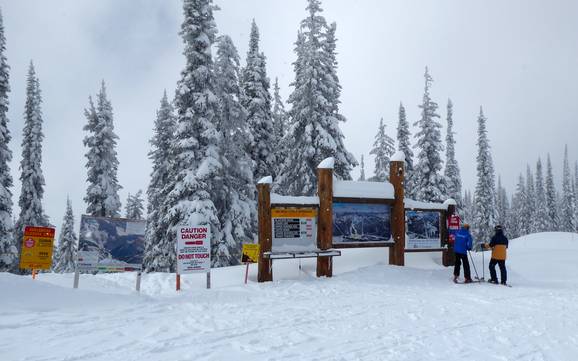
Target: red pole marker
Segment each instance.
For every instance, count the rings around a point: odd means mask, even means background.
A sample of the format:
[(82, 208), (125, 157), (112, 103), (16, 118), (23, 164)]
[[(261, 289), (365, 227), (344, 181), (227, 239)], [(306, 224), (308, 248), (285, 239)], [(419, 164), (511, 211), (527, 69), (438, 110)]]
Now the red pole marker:
[(181, 287), (180, 289), (180, 274), (176, 274), (176, 291), (180, 291)]

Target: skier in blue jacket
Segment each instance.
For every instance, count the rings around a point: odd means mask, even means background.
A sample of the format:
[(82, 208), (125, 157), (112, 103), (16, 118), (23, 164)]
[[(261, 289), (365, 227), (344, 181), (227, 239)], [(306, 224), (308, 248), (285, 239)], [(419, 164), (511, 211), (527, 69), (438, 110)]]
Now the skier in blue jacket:
[(458, 283), (458, 278), (460, 274), (461, 263), (463, 263), (465, 283), (471, 283), (472, 281), (470, 271), (470, 267), (467, 255), (467, 251), (471, 250), (472, 246), (472, 237), (469, 231), (469, 224), (465, 223), (459, 231), (455, 234), (454, 249), (455, 257), (454, 278), (454, 282)]

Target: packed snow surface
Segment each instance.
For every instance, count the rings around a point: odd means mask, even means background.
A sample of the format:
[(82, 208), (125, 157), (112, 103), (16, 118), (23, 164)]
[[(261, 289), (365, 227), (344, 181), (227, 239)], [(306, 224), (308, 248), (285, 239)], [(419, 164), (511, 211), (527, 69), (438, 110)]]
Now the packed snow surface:
[(333, 197), (352, 198), (362, 198), (385, 199), (394, 199), (394, 188), (392, 184), (388, 182), (355, 181), (343, 181), (335, 180), (333, 186)]
[(405, 209), (409, 209), (430, 210), (447, 210), (449, 205), (453, 203), (447, 201), (443, 203), (432, 203), (417, 201), (410, 199), (406, 198), (405, 197), (404, 202)]
[(270, 203), (274, 205), (277, 204), (284, 204), (305, 205), (319, 205), (319, 198), (315, 196), (286, 196), (274, 193), (270, 193)]
[[(342, 250), (343, 256), (334, 258), (334, 278), (315, 279), (314, 259), (274, 261), (274, 282), (262, 284), (255, 283), (256, 265), (251, 265), (249, 285), (243, 285), (244, 266), (215, 269), (212, 274), (213, 289), (205, 290), (205, 274), (184, 275), (181, 293), (174, 292), (174, 274), (148, 274), (143, 276), (141, 294), (134, 293), (135, 274), (81, 275), (80, 289), (72, 289), (72, 275), (40, 274), (35, 282), (28, 276), (0, 274), (0, 360), (289, 360), (577, 360), (578, 354), (578, 235), (549, 233), (512, 240), (507, 263), (512, 288), (487, 284), (456, 285), (451, 282), (451, 268), (441, 267), (441, 254), (406, 254), (406, 267), (387, 266), (387, 249)], [(480, 253), (473, 255), (480, 275), (483, 268)]]

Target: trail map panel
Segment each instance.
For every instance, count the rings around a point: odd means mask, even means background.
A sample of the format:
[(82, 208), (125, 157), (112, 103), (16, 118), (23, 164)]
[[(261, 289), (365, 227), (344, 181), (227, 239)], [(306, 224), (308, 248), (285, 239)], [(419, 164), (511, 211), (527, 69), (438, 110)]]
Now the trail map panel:
[[(146, 221), (142, 220), (133, 220), (117, 218), (97, 217), (82, 215), (79, 236), (79, 252), (95, 252), (93, 253), (83, 253), (92, 260), (82, 264), (79, 270), (95, 272), (122, 272), (127, 271), (140, 270), (142, 266), (142, 260), (144, 252), (144, 237)], [(94, 269), (89, 269), (91, 263), (93, 265), (94, 253), (98, 253), (98, 261)]]
[(272, 252), (304, 252), (317, 250), (317, 217), (318, 211), (314, 208), (275, 208), (271, 210), (272, 220)]
[(391, 206), (384, 204), (362, 203), (355, 203), (333, 202), (333, 244), (338, 246), (340, 244), (384, 243), (390, 240), (391, 236)]
[(48, 227), (40, 227), (26, 226), (24, 232), (22, 243), (19, 267), (22, 269), (28, 269), (43, 270), (50, 269), (52, 265), (53, 245), (54, 243), (55, 229)]
[(407, 210), (406, 212), (407, 226), (407, 234), (406, 249), (432, 249), (441, 247), (440, 224), (440, 213), (438, 212), (415, 211)]

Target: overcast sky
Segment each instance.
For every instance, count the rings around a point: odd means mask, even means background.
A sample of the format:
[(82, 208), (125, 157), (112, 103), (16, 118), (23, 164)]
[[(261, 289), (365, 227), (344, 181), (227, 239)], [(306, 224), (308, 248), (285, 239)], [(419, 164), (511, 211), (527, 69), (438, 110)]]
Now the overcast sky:
[[(431, 95), (438, 104), (444, 125), (447, 99), (452, 98), (457, 139), (457, 155), (465, 188), (475, 188), (476, 120), (480, 105), (484, 106), (496, 170), (508, 190), (513, 191), (519, 172), (525, 172), (526, 164), (550, 152), (557, 177), (561, 172), (564, 143), (568, 143), (571, 162), (577, 160), (578, 112), (578, 1), (498, 0), (471, 1), (455, 0), (418, 1), (408, 0), (324, 0), (323, 5), (325, 19), (337, 22), (339, 75), (343, 89), (341, 111), (349, 120), (341, 126), (347, 148), (358, 158), (365, 153), (367, 175), (373, 174), (373, 161), (368, 155), (379, 121), (383, 117), (390, 135), (395, 138), (398, 104), (403, 101), (411, 123), (419, 118), (418, 105), (422, 98), (424, 66), (428, 65), (434, 80)], [(52, 223), (60, 227), (67, 193), (71, 197), (77, 220), (86, 208), (83, 200), (86, 176), (82, 128), (86, 121), (83, 115), (89, 96), (97, 93), (101, 79), (105, 79), (114, 110), (115, 129), (120, 138), (118, 148), (122, 204), (128, 194), (147, 187), (151, 167), (147, 155), (156, 110), (164, 89), (172, 95), (184, 62), (181, 39), (178, 35), (181, 20), (181, 1), (153, 0), (0, 0), (4, 21), (11, 86), (9, 116), (14, 158), (12, 169), (15, 178), (14, 199), (16, 204), (20, 193), (19, 168), (27, 67), (31, 59), (35, 64), (43, 96), (44, 131), (43, 168), (46, 181), (44, 205)], [(244, 63), (251, 19), (255, 18), (261, 32), (261, 49), (267, 57), (267, 72), (272, 81), (278, 76), (284, 100), (291, 93), (289, 84), (293, 79), (294, 44), (300, 20), (305, 16), (306, 0), (216, 0), (221, 10), (215, 13), (219, 33), (232, 36)]]

